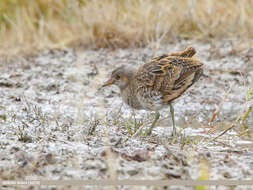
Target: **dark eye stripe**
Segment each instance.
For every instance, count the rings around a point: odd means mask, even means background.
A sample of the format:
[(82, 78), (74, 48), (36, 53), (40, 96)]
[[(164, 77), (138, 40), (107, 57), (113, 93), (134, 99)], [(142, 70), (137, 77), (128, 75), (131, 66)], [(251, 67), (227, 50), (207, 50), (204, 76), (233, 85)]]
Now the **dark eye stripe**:
[(114, 77), (118, 80), (121, 78), (119, 77), (121, 76), (117, 75)]

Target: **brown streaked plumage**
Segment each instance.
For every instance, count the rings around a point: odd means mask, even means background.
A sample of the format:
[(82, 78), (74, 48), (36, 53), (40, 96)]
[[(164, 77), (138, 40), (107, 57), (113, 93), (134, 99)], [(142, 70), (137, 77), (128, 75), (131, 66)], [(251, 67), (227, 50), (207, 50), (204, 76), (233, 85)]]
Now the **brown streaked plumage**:
[(180, 96), (199, 79), (203, 71), (203, 63), (192, 57), (197, 53), (193, 47), (189, 47), (183, 51), (160, 56), (153, 59), (149, 62), (143, 65), (138, 70), (130, 66), (122, 66), (117, 68), (112, 72), (111, 77), (103, 86), (106, 86), (114, 84), (120, 88), (122, 98), (124, 102), (134, 109), (141, 109), (153, 111), (156, 111), (156, 118), (147, 134), (150, 134), (159, 116), (158, 110), (170, 106), (173, 124), (173, 136), (176, 132), (174, 121), (174, 111), (171, 102)]

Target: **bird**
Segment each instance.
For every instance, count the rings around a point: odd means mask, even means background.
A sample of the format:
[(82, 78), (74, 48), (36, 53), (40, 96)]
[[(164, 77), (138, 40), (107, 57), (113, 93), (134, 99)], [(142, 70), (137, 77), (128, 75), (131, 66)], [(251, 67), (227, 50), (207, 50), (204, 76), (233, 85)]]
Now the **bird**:
[(196, 49), (191, 46), (182, 51), (163, 55), (154, 58), (150, 61), (142, 65), (138, 68), (128, 65), (122, 65), (113, 70), (110, 77), (102, 86), (103, 87), (114, 85), (118, 86), (120, 90), (120, 95), (125, 103), (133, 109), (140, 110), (155, 111), (155, 118), (147, 132), (147, 136), (151, 134), (154, 127), (160, 116), (159, 111), (164, 108), (169, 107), (171, 115), (173, 127), (172, 136), (176, 136), (177, 135), (174, 116), (174, 109), (172, 105), (172, 102), (179, 97), (200, 78), (203, 73), (203, 63), (193, 57), (196, 53)]

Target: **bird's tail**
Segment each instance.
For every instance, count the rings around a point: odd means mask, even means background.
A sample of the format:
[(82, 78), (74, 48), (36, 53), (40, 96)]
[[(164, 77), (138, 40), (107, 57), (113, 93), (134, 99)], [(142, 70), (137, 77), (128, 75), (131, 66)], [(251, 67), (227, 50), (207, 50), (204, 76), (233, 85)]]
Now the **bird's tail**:
[(185, 49), (185, 50), (180, 52), (174, 53), (169, 54), (169, 56), (174, 56), (185, 57), (189, 57), (187, 58), (193, 57), (196, 53), (195, 47), (194, 49), (193, 47), (189, 46), (189, 47)]

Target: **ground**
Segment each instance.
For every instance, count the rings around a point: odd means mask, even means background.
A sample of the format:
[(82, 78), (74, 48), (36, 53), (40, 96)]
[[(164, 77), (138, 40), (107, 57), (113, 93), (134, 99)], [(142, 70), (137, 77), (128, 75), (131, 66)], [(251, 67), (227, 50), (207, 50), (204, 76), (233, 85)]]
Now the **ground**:
[[(0, 140), (0, 178), (4, 180), (11, 179), (24, 179), (32, 176), (41, 179), (167, 179), (253, 179), (253, 140), (252, 136), (253, 124), (253, 114), (249, 111), (253, 101), (250, 91), (253, 87), (253, 48), (238, 49), (233, 40), (223, 40), (214, 44), (210, 42), (181, 41), (156, 47), (152, 46), (142, 48), (89, 50), (85, 49), (48, 50), (39, 54), (1, 61), (0, 90)], [(123, 104), (119, 96), (119, 91), (115, 86), (100, 89), (101, 84), (107, 79), (114, 68), (123, 64), (140, 65), (154, 57), (166, 53), (180, 51), (190, 44), (197, 49), (197, 58), (205, 64), (203, 77), (181, 97), (174, 102), (175, 116), (178, 133), (178, 138), (171, 138), (172, 126), (169, 109), (162, 110), (160, 119), (151, 136), (137, 135), (132, 137), (137, 127), (143, 127), (143, 131), (149, 126), (154, 117), (154, 113), (145, 111), (133, 111), (127, 105)], [(166, 189), (159, 187), (126, 187), (118, 189)], [(252, 187), (238, 186), (233, 189), (253, 189)], [(172, 189), (195, 189), (192, 187), (172, 187)], [(211, 188), (216, 189), (230, 189), (229, 187)], [(225, 130), (230, 127), (230, 130), (218, 137)], [(214, 117), (215, 109), (218, 114)], [(86, 187), (92, 189), (95, 187)], [(236, 119), (241, 116), (240, 120)]]

